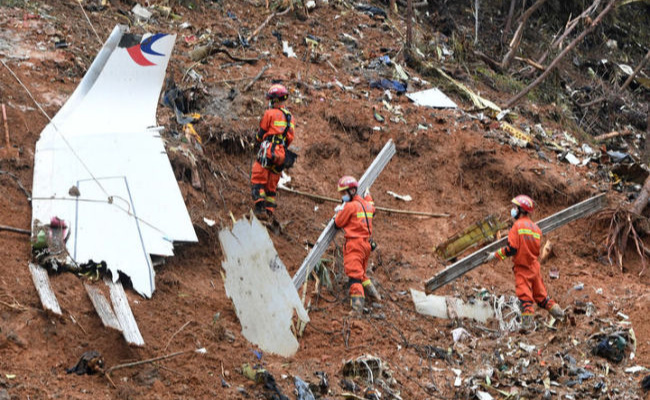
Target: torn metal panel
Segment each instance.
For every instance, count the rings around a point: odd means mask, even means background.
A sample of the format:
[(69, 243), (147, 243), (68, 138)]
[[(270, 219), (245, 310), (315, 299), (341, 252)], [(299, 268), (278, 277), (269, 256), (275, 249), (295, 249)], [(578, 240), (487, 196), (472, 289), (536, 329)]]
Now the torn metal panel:
[(495, 316), (494, 310), (486, 301), (480, 301), (473, 304), (467, 303), (460, 299), (445, 296), (427, 295), (422, 291), (411, 289), (411, 293), (415, 308), (418, 313), (444, 319), (463, 318), (469, 318), (484, 323), (489, 319)]
[(446, 261), (453, 259), (470, 247), (478, 246), (494, 240), (498, 232), (507, 227), (507, 223), (500, 221), (495, 215), (488, 215), (486, 218), (473, 224), (451, 237), (443, 243), (437, 246), (435, 250), (436, 254)]
[(155, 289), (155, 283), (151, 255), (173, 256), (173, 242), (196, 242), (197, 238), (156, 125), (156, 109), (167, 66), (176, 36), (160, 33), (141, 36), (129, 34), (125, 26), (117, 26), (71, 97), (42, 132), (35, 151), (32, 220), (48, 221), (55, 216), (67, 222), (71, 229), (66, 249), (78, 264), (105, 261), (114, 279), (118, 279), (120, 271), (130, 277), (135, 291), (149, 298)]
[[(314, 246), (311, 250), (294, 276), (293, 281), (296, 289), (300, 288), (308, 275), (319, 261), (336, 234), (336, 230), (333, 217), (317, 240)], [(396, 153), (395, 146), (392, 139), (388, 141), (359, 181), (358, 193), (362, 193), (371, 186), (388, 163)]]
[(145, 343), (136, 322), (129, 304), (128, 299), (122, 285), (119, 281), (117, 283), (113, 282), (109, 279), (105, 279), (104, 282), (109, 286), (112, 305), (117, 319), (121, 328), (124, 337), (128, 343), (139, 346), (143, 346)]
[(94, 286), (86, 283), (84, 283), (85, 289), (97, 313), (102, 321), (103, 325), (117, 330), (122, 332), (122, 329), (114, 312), (109, 302), (100, 290)]
[(433, 88), (427, 90), (411, 93), (406, 94), (406, 97), (413, 101), (416, 105), (429, 107), (434, 108), (452, 108), (454, 109), (458, 107), (452, 100), (441, 91), (437, 88)]
[(47, 270), (40, 266), (29, 262), (29, 267), (32, 278), (42, 304), (44, 308), (49, 310), (58, 315), (62, 315), (62, 311), (54, 293), (53, 292), (51, 287)]
[[(425, 289), (429, 293), (460, 277), (483, 264), (487, 253), (496, 251), (507, 243), (507, 236), (489, 245), (482, 248), (449, 266), (425, 282)], [(580, 218), (588, 216), (604, 208), (606, 204), (606, 198), (604, 192), (598, 195), (583, 201), (537, 222), (537, 224), (544, 235)]]
[(231, 230), (227, 229), (220, 231), (219, 238), (225, 257), (222, 266), (226, 273), (225, 283), (226, 295), (232, 299), (242, 327), (242, 333), (247, 340), (265, 350), (286, 357), (292, 356), (298, 350), (298, 342), (291, 329), (294, 310), (302, 321), (309, 322), (309, 318), (301, 302), (298, 294), (284, 265), (278, 256), (267, 230), (255, 217), (251, 216), (252, 220), (242, 219), (236, 222)]

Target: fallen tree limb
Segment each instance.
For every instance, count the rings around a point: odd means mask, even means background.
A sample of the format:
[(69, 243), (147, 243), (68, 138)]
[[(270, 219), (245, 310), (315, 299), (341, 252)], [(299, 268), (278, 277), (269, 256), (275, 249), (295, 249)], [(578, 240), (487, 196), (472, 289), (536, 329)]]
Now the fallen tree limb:
[(624, 131), (620, 132), (616, 131), (596, 136), (594, 139), (596, 142), (602, 141), (616, 137), (632, 135), (634, 133), (631, 131)]
[[(394, 209), (376, 206), (375, 207), (376, 210), (397, 214), (403, 214), (412, 215), (433, 217), (438, 218), (445, 218), (450, 217), (450, 214), (442, 213), (435, 213), (416, 211)], [(341, 199), (332, 198), (320, 195), (308, 193), (293, 189), (283, 186), (279, 186), (278, 188), (285, 191), (314, 199), (335, 203), (341, 203)]]
[(527, 63), (529, 65), (541, 71), (545, 71), (546, 68), (542, 65), (528, 58), (515, 57), (515, 60)]
[(0, 175), (6, 175), (10, 177), (15, 180), (16, 183), (20, 189), (26, 196), (28, 200), (29, 202), (31, 198), (31, 195), (27, 189), (24, 186), (18, 177), (14, 174), (10, 172), (6, 171), (0, 170)]
[(529, 93), (532, 89), (536, 87), (554, 70), (557, 65), (564, 57), (567, 54), (583, 40), (587, 34), (591, 33), (602, 20), (614, 7), (618, 0), (610, 0), (610, 1), (588, 28), (587, 28), (575, 39), (558, 55), (544, 72), (536, 79), (519, 93), (509, 100), (506, 103), (503, 108), (510, 108), (518, 101)]
[(270, 65), (266, 64), (260, 71), (242, 90), (242, 92), (247, 92), (252, 86), (255, 82), (259, 80), (262, 76), (270, 67)]
[(509, 51), (504, 57), (503, 61), (501, 63), (501, 67), (506, 70), (510, 65), (518, 49), (522, 39), (525, 26), (528, 20), (532, 14), (544, 4), (546, 0), (537, 0), (532, 6), (528, 8), (525, 12), (519, 19), (519, 24), (511, 41), (509, 45)]
[(255, 64), (260, 60), (257, 58), (246, 58), (238, 57), (233, 55), (227, 50), (223, 48), (219, 47), (214, 47), (213, 43), (210, 43), (203, 46), (198, 47), (189, 52), (190, 59), (196, 63), (200, 62), (206, 58), (214, 54), (218, 53), (222, 53), (234, 61), (247, 63), (250, 64)]
[(281, 12), (274, 12), (267, 17), (264, 22), (249, 35), (246, 39), (248, 43), (257, 36), (260, 32), (274, 17), (284, 15), (291, 9), (289, 6), (288, 8)]
[[(550, 48), (556, 47), (560, 47), (565, 38), (577, 27), (581, 19), (586, 18), (596, 10), (600, 4), (600, 0), (595, 0), (588, 8), (584, 10), (582, 14), (573, 19), (567, 22), (565, 30), (562, 35), (561, 35), (552, 42)], [(546, 59), (550, 51), (547, 49), (537, 62), (538, 64), (542, 64)]]
[(104, 371), (104, 375), (108, 377), (110, 374), (112, 372), (119, 369), (127, 368), (154, 362), (172, 358), (185, 354), (194, 353), (204, 354), (206, 352), (204, 348), (199, 348), (201, 349), (196, 349), (181, 351), (149, 359), (117, 365), (109, 368)]
[(23, 229), (12, 227), (10, 226), (0, 225), (0, 231), (8, 231), (22, 234), (31, 235), (31, 231)]
[(637, 66), (633, 72), (627, 79), (624, 83), (619, 90), (619, 91), (623, 91), (624, 90), (628, 87), (631, 82), (650, 59), (650, 49), (642, 60)]

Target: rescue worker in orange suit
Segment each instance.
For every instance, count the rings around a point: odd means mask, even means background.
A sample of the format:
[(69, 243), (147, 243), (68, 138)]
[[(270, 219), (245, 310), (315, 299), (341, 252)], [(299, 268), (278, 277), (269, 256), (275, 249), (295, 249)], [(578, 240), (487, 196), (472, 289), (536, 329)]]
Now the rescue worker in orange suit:
[(511, 215), (515, 222), (508, 235), (508, 245), (493, 253), (488, 253), (485, 261), (489, 262), (496, 258), (503, 260), (508, 257), (513, 257), (513, 271), (515, 276), (516, 294), (520, 301), (522, 310), (522, 329), (526, 331), (533, 329), (534, 301), (540, 307), (546, 309), (554, 317), (560, 320), (564, 318), (564, 311), (557, 303), (548, 296), (547, 291), (542, 279), (538, 258), (540, 253), (541, 238), (542, 234), (540, 228), (528, 217), (534, 210), (534, 204), (532, 199), (525, 195), (520, 195), (511, 200), (515, 206), (511, 210)]
[(273, 84), (267, 92), (266, 97), (269, 101), (269, 108), (265, 112), (260, 123), (260, 127), (255, 137), (256, 141), (259, 145), (256, 160), (252, 168), (251, 180), (252, 188), (252, 195), (254, 202), (254, 212), (257, 217), (265, 219), (272, 216), (276, 208), (276, 191), (282, 170), (291, 166), (295, 160), (295, 154), (287, 150), (294, 138), (295, 123), (290, 112), (285, 107), (285, 103), (288, 98), (288, 91), (285, 86), (278, 84)]
[(358, 313), (362, 313), (364, 308), (366, 295), (380, 302), (381, 298), (376, 288), (366, 274), (370, 253), (374, 246), (372, 239), (372, 223), (375, 212), (374, 204), (369, 192), (362, 198), (358, 193), (358, 181), (352, 176), (343, 176), (338, 182), (338, 190), (342, 195), (343, 204), (336, 207), (335, 226), (339, 229), (343, 229), (345, 239), (343, 259), (345, 273), (348, 277), (350, 286), (349, 291), (351, 308)]

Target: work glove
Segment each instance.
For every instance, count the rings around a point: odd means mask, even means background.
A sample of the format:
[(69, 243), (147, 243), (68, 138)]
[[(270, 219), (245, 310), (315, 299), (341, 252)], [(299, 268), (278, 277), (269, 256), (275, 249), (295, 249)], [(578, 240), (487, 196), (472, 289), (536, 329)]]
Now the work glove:
[(484, 263), (486, 263), (490, 262), (495, 259), (495, 253), (493, 252), (488, 252), (487, 254), (486, 252), (486, 257), (484, 261)]
[(335, 208), (335, 213), (337, 213), (343, 209), (345, 207), (343, 206), (345, 205), (341, 204), (336, 207)]

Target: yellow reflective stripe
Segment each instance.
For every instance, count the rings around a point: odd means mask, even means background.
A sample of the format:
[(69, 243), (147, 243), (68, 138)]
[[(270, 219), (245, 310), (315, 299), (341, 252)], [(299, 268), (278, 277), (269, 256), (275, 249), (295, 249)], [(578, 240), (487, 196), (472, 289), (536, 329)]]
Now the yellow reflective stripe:
[(503, 248), (497, 251), (497, 254), (501, 260), (505, 260), (506, 256), (503, 252)]
[(532, 236), (536, 239), (540, 239), (541, 237), (542, 236), (538, 233), (531, 231), (533, 230), (527, 229), (519, 229), (518, 232), (518, 234), (523, 235), (528, 235)]
[(364, 281), (363, 280), (362, 285), (364, 287), (366, 287), (372, 284), (371, 280), (369, 279), (368, 279)]
[[(362, 212), (358, 212), (357, 215), (358, 218), (366, 218), (366, 213)], [(373, 214), (372, 212), (368, 212), (367, 214), (367, 218), (373, 218)]]
[(287, 125), (286, 121), (275, 121), (273, 122), (274, 126), (286, 127)]

